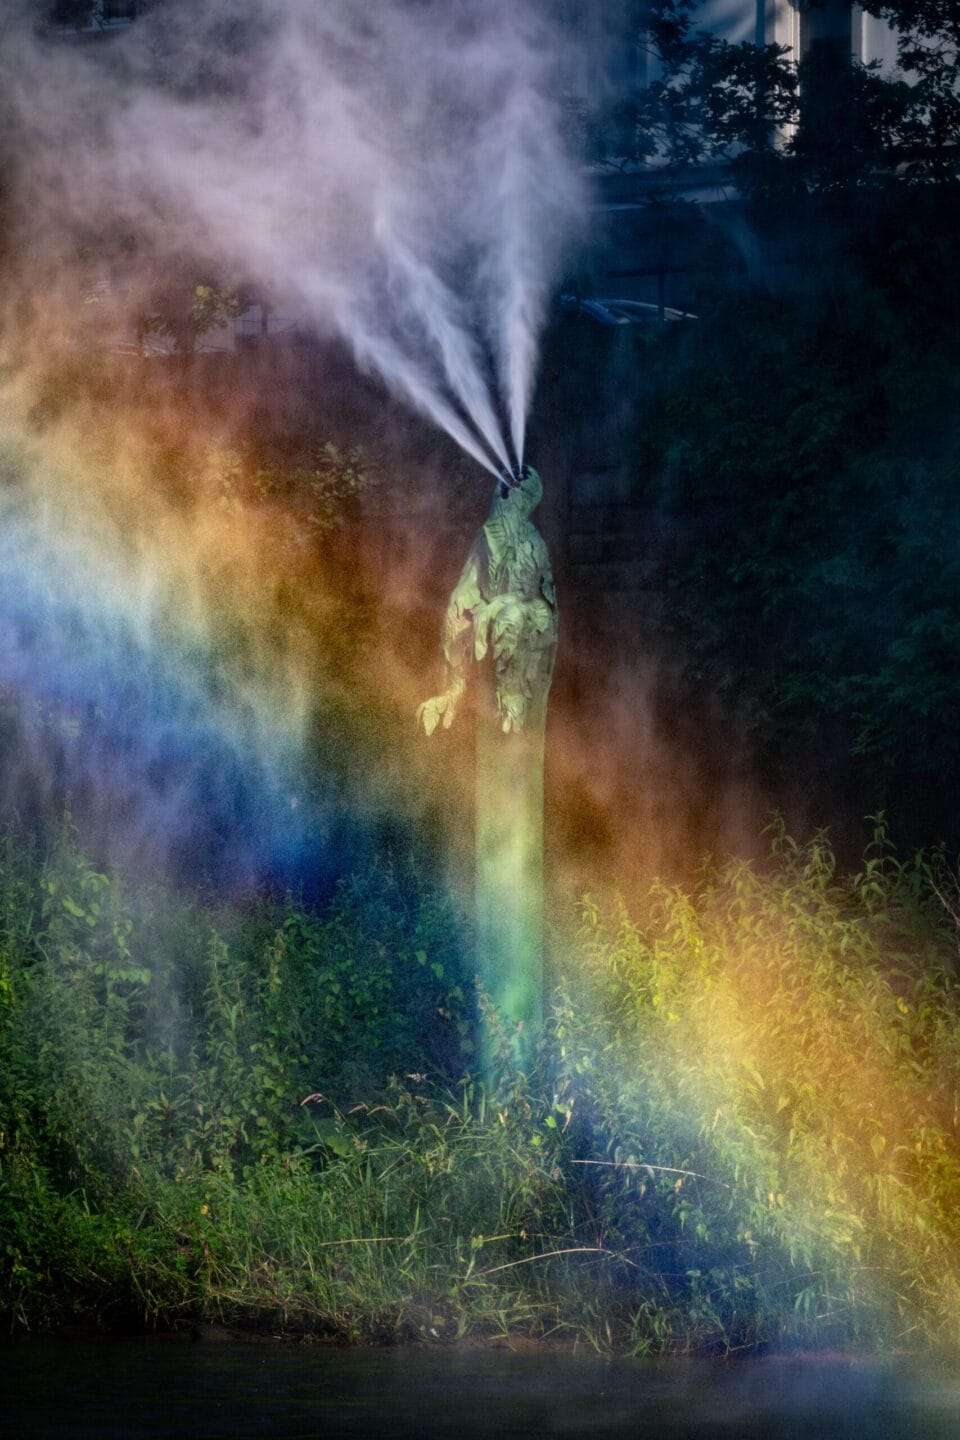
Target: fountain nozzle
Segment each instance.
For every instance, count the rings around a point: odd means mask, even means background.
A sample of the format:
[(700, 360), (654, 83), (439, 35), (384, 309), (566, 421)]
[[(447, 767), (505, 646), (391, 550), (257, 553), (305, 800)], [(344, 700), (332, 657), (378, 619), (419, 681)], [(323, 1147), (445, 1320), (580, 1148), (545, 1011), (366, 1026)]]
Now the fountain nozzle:
[(503, 469), (500, 474), (501, 495), (505, 497), (509, 490), (518, 488), (530, 473), (530, 467), (525, 464), (518, 464), (512, 467)]

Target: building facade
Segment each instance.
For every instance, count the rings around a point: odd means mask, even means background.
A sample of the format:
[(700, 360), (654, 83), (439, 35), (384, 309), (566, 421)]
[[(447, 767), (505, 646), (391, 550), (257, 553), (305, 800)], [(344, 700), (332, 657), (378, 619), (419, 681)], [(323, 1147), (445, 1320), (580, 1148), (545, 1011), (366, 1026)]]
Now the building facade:
[(846, 0), (821, 0), (816, 5), (809, 0), (706, 0), (699, 13), (699, 23), (730, 42), (753, 41), (758, 44), (776, 44), (787, 48), (794, 60), (805, 58), (813, 46), (825, 42), (841, 47), (862, 63), (878, 62), (886, 70), (896, 66), (896, 37), (889, 25)]

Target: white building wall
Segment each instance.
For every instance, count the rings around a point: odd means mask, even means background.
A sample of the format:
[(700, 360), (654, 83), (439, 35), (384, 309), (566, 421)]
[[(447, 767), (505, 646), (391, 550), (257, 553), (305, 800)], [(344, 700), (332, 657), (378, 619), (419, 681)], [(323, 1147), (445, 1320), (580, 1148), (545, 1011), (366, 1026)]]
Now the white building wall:
[(787, 48), (789, 52), (788, 58), (796, 64), (801, 54), (801, 11), (792, 0), (759, 0), (763, 7), (762, 28), (764, 43), (775, 44)]
[(697, 23), (731, 44), (749, 41), (756, 43), (774, 43), (789, 47), (792, 52), (791, 58), (795, 59), (799, 53), (800, 35), (800, 14), (793, 0), (707, 0), (696, 12)]
[[(697, 23), (728, 42), (735, 43), (752, 40), (758, 43), (773, 43), (786, 47), (794, 61), (800, 57), (804, 8), (803, 0), (706, 0), (697, 13)], [(896, 68), (897, 49), (896, 34), (886, 22), (863, 12), (858, 5), (853, 5), (850, 14), (851, 53), (864, 63), (879, 61), (883, 69), (888, 72)]]
[(888, 74), (897, 71), (897, 34), (886, 21), (864, 12), (857, 5), (854, 9), (854, 54), (865, 64), (878, 61), (883, 72)]
[(713, 32), (719, 38), (731, 43), (757, 40), (757, 0), (706, 0), (696, 13), (697, 24)]

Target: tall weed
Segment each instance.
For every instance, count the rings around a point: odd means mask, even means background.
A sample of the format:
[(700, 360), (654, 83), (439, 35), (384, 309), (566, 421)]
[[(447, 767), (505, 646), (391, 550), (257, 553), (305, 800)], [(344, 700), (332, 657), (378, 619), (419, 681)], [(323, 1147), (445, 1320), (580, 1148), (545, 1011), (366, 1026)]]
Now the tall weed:
[[(71, 1320), (168, 1325), (203, 1316), (295, 1326), (346, 1337), (450, 1339), (478, 1330), (564, 1335), (635, 1353), (790, 1346), (960, 1345), (960, 1046), (956, 935), (935, 891), (930, 857), (893, 855), (880, 818), (858, 874), (839, 876), (825, 835), (800, 846), (775, 823), (768, 865), (705, 866), (693, 891), (656, 884), (632, 903), (585, 900), (578, 931), (555, 949), (553, 998), (530, 1073), (504, 1066), (495, 1086), (470, 1078), (474, 1019), (462, 928), (452, 907), (408, 872), (389, 869), (344, 887), (323, 915), (266, 899), (240, 911), (94, 872), (66, 835), (44, 859), (7, 838), (0, 850), (0, 1279), (7, 1322), (22, 1328)], [(500, 1019), (481, 996), (480, 1022), (497, 1035)]]

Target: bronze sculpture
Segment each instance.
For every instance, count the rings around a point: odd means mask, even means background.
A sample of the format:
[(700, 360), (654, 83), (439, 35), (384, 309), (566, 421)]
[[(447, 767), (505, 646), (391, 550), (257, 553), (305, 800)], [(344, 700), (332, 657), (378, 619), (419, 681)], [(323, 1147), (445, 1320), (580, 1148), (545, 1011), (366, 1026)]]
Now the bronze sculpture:
[(441, 648), (446, 670), (446, 689), (418, 706), (417, 719), (429, 736), (441, 722), (445, 729), (451, 726), (466, 688), (470, 656), (480, 663), (492, 645), (496, 687), (496, 710), (504, 733), (542, 729), (557, 647), (558, 621), (555, 589), (545, 540), (530, 518), (544, 493), (538, 472), (528, 465), (499, 481), (488, 518), (474, 540), (456, 586), (452, 591), (443, 623)]
[[(527, 1067), (543, 1007), (543, 770), (546, 709), (557, 647), (558, 619), (555, 589), (545, 540), (530, 518), (542, 496), (541, 478), (530, 466), (522, 466), (499, 481), (488, 518), (475, 538), (445, 613), (441, 644), (446, 680), (444, 691), (419, 705), (416, 718), (427, 734), (452, 725), (467, 687), (471, 655), (477, 663), (481, 697), (476, 726), (475, 851), (476, 962), (479, 979), (494, 1005), (510, 1043), (513, 1063)], [(494, 1081), (501, 1058), (489, 1028), (481, 1037), (483, 1074)], [(492, 653), (492, 667), (482, 663)]]

